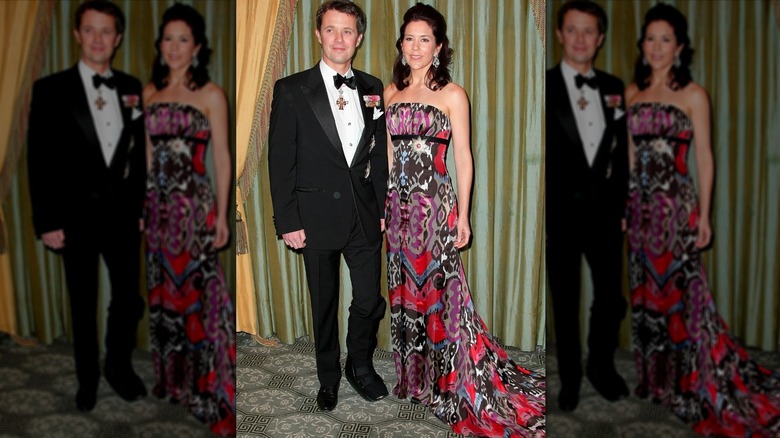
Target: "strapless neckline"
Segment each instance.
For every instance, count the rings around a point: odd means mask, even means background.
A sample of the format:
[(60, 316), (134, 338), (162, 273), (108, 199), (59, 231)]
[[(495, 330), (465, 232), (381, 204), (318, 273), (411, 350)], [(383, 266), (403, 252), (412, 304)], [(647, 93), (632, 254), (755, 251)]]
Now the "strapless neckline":
[(388, 106), (387, 111), (390, 112), (390, 108), (395, 106), (406, 105), (417, 105), (422, 107), (426, 107), (434, 109), (445, 117), (450, 120), (448, 116), (444, 111), (437, 107), (431, 104), (418, 102), (412, 102), (400, 101), (392, 103)]
[(209, 120), (203, 111), (197, 107), (191, 104), (182, 102), (162, 101), (156, 101), (158, 102), (153, 102), (147, 105), (147, 111), (153, 107), (164, 106), (184, 108), (188, 108), (192, 109), (194, 113), (196, 113), (205, 121), (207, 125)]
[(683, 109), (676, 105), (668, 103), (663, 102), (643, 101), (633, 103), (629, 106), (629, 110), (633, 113), (635, 107), (647, 106), (658, 107), (664, 107), (674, 111), (682, 115), (687, 119), (691, 119), (688, 115)]

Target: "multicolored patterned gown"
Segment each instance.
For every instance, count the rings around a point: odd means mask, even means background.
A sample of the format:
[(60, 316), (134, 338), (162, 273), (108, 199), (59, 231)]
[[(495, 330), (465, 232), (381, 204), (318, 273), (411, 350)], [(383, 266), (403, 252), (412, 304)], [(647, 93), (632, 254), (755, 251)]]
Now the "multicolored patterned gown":
[(398, 398), (415, 397), (456, 432), (467, 435), (496, 437), (545, 436), (545, 377), (517, 366), (491, 335), (474, 308), (458, 250), (453, 246), (457, 233), (458, 212), (456, 197), (444, 162), (451, 133), (449, 117), (434, 106), (415, 103), (395, 103), (388, 107), (386, 117), (388, 130), (393, 144), (393, 165), (390, 171), (386, 209), (388, 275), (393, 351), (398, 383), (393, 392)]
[(152, 103), (146, 110), (146, 127), (152, 143), (152, 161), (147, 182), (146, 211), (147, 243), (147, 267), (152, 355), (157, 381), (152, 393), (161, 398), (167, 397), (188, 408), (196, 418), (209, 425), (213, 433), (235, 436), (235, 315), (217, 253), (212, 245), (215, 233), (216, 204), (205, 166), (205, 156), (210, 135), (209, 123), (205, 115), (193, 106), (176, 103)]
[(699, 213), (696, 193), (686, 162), (693, 135), (692, 121), (682, 110), (669, 104), (644, 102), (635, 104), (629, 108), (628, 126), (635, 145), (635, 161), (629, 184), (629, 269), (632, 305), (634, 352), (639, 381), (635, 393), (641, 397), (647, 397), (668, 406), (698, 434), (735, 437), (780, 437), (780, 373), (763, 368), (750, 358), (744, 348), (729, 335), (728, 328), (716, 310), (696, 244)]

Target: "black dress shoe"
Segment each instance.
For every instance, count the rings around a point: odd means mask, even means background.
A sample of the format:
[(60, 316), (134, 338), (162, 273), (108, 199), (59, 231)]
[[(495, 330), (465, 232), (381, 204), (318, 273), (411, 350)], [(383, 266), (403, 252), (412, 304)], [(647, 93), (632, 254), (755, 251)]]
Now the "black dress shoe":
[(128, 401), (134, 401), (146, 396), (147, 392), (145, 387), (139, 376), (130, 368), (120, 371), (106, 366), (104, 373), (105, 377), (109, 384), (120, 397)]
[(415, 405), (418, 405), (422, 403), (421, 400), (415, 397), (410, 397), (410, 402)]
[(567, 386), (563, 386), (559, 394), (558, 403), (561, 410), (565, 412), (570, 412), (576, 409), (579, 399), (579, 387)]
[(388, 395), (388, 391), (381, 377), (376, 372), (370, 363), (364, 365), (354, 366), (349, 358), (346, 360), (345, 375), (348, 381), (358, 394), (366, 400), (371, 402), (380, 400)]
[(97, 393), (97, 386), (91, 387), (79, 386), (76, 397), (76, 406), (78, 410), (84, 412), (88, 412), (92, 410), (96, 405)]
[(338, 399), (338, 386), (322, 386), (319, 390), (317, 397), (317, 403), (319, 410), (324, 411), (332, 411), (336, 407)]
[(600, 395), (608, 401), (616, 401), (629, 395), (629, 390), (622, 377), (616, 371), (613, 367), (605, 366), (601, 367), (595, 366), (588, 366), (586, 372), (588, 379)]

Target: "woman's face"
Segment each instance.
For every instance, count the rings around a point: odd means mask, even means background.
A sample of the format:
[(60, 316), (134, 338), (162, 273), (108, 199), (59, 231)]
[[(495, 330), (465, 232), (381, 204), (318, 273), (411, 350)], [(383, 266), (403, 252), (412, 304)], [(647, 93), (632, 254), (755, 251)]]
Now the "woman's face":
[(197, 53), (201, 45), (196, 45), (192, 33), (191, 28), (184, 21), (171, 21), (164, 27), (163, 36), (160, 45), (161, 54), (166, 63), (171, 69), (175, 70), (189, 67), (193, 58)]
[(673, 64), (675, 57), (679, 55), (683, 47), (679, 45), (675, 35), (673, 27), (667, 21), (654, 21), (647, 26), (645, 36), (642, 45), (643, 56), (653, 70), (662, 70), (667, 68)]
[(424, 21), (411, 21), (406, 26), (402, 41), (401, 49), (403, 55), (411, 69), (414, 70), (423, 68), (428, 69), (434, 58), (438, 53), (441, 48), (441, 44), (437, 45), (434, 37), (432, 28)]

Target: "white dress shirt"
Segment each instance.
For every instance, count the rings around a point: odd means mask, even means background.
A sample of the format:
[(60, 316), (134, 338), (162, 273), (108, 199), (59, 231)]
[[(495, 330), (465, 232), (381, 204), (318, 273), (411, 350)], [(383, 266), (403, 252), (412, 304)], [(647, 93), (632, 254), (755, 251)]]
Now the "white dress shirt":
[[(357, 89), (351, 89), (345, 84), (341, 84), (341, 95), (336, 88), (333, 77), (338, 73), (323, 61), (319, 61), (320, 69), (327, 92), (331, 110), (333, 114), (347, 165), (351, 165), (355, 153), (364, 128), (364, 122), (362, 112), (362, 106)], [(340, 96), (348, 103), (341, 110), (336, 103)], [(354, 75), (351, 69), (342, 76), (349, 77)]]
[[(106, 165), (109, 166), (118, 144), (123, 127), (123, 123), (117, 90), (108, 88), (105, 84), (101, 84), (99, 89), (94, 88), (92, 76), (97, 73), (83, 62), (79, 61), (78, 68), (86, 94), (90, 111)], [(96, 103), (101, 98), (105, 103), (100, 110)], [(110, 69), (102, 76), (110, 78), (113, 74)]]
[[(586, 157), (589, 165), (592, 166), (606, 126), (599, 90), (592, 88), (584, 83), (581, 88), (577, 88), (575, 78), (580, 73), (564, 61), (561, 61), (560, 66), (567, 89), (571, 107), (575, 117), (577, 127)], [(596, 76), (592, 69), (582, 76), (588, 78)], [(582, 98), (588, 104), (582, 109), (579, 103)]]

